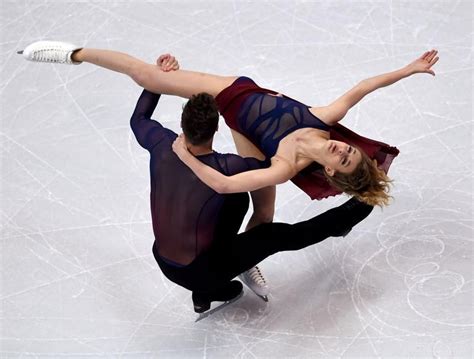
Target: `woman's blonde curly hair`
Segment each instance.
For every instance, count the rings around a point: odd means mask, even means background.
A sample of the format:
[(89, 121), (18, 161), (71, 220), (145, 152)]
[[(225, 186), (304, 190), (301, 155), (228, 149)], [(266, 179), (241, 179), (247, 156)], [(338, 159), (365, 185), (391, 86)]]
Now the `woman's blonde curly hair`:
[(386, 206), (390, 203), (391, 196), (388, 194), (392, 180), (388, 177), (384, 171), (378, 168), (376, 160), (372, 160), (366, 153), (359, 148), (357, 148), (360, 152), (362, 157), (360, 163), (352, 173), (348, 174), (337, 172), (331, 177), (324, 171), (325, 176), (330, 184), (341, 191), (353, 196), (363, 202), (373, 206)]

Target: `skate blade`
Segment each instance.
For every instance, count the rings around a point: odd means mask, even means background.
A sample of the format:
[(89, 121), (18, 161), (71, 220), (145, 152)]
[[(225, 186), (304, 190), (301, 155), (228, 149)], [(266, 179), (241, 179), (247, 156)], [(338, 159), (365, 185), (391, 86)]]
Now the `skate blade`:
[(195, 323), (201, 321), (201, 320), (206, 318), (211, 315), (227, 306), (233, 303), (242, 297), (244, 292), (242, 289), (241, 293), (234, 298), (228, 301), (226, 301), (222, 304), (218, 306), (213, 309), (207, 311), (203, 313), (199, 314), (198, 318), (195, 321)]
[(268, 296), (264, 295), (265, 296), (259, 295), (258, 295), (263, 301), (268, 302), (269, 301)]
[(352, 230), (352, 228), (349, 229), (342, 234), (342, 237), (345, 238)]
[(17, 51), (17, 54), (21, 54), (19, 55), (23, 54), (23, 50), (19, 50), (21, 51)]

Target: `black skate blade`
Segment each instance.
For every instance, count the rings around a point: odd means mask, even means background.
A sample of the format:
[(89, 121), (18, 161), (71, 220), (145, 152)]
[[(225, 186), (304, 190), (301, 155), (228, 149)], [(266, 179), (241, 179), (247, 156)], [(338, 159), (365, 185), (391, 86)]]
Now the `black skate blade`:
[(259, 295), (257, 296), (260, 297), (264, 302), (268, 302), (269, 301), (268, 296), (264, 295), (265, 296)]
[(341, 235), (344, 239), (352, 230), (352, 228), (351, 228), (347, 230)]
[(23, 50), (19, 50), (21, 51), (17, 51), (17, 54), (21, 54), (19, 55), (23, 54)]
[(226, 301), (218, 306), (214, 308), (203, 313), (199, 314), (198, 318), (195, 321), (195, 323), (200, 321), (215, 313), (220, 310), (233, 303), (239, 299), (243, 296), (243, 291), (242, 289), (241, 293), (234, 298), (228, 301)]

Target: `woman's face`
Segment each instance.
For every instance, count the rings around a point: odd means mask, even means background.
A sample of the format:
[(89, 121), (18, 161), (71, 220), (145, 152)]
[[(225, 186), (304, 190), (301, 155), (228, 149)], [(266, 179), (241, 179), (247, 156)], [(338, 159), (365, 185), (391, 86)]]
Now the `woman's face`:
[(325, 145), (325, 153), (324, 154), (326, 158), (325, 170), (331, 177), (337, 172), (345, 173), (348, 174), (354, 171), (357, 166), (360, 162), (362, 157), (360, 151), (356, 148), (346, 143), (338, 141), (332, 140), (328, 140)]

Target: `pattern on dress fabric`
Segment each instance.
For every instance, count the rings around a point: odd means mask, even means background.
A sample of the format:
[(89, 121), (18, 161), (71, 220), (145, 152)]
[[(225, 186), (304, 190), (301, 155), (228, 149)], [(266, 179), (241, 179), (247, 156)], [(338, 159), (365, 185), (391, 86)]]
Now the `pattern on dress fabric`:
[(267, 93), (251, 93), (243, 103), (237, 119), (240, 128), (253, 142), (258, 144), (258, 146), (267, 157), (272, 157), (276, 152), (280, 141), (290, 133), (302, 128), (314, 128), (327, 131), (331, 128), (312, 114), (307, 106), (290, 98), (283, 96), (278, 96)]

